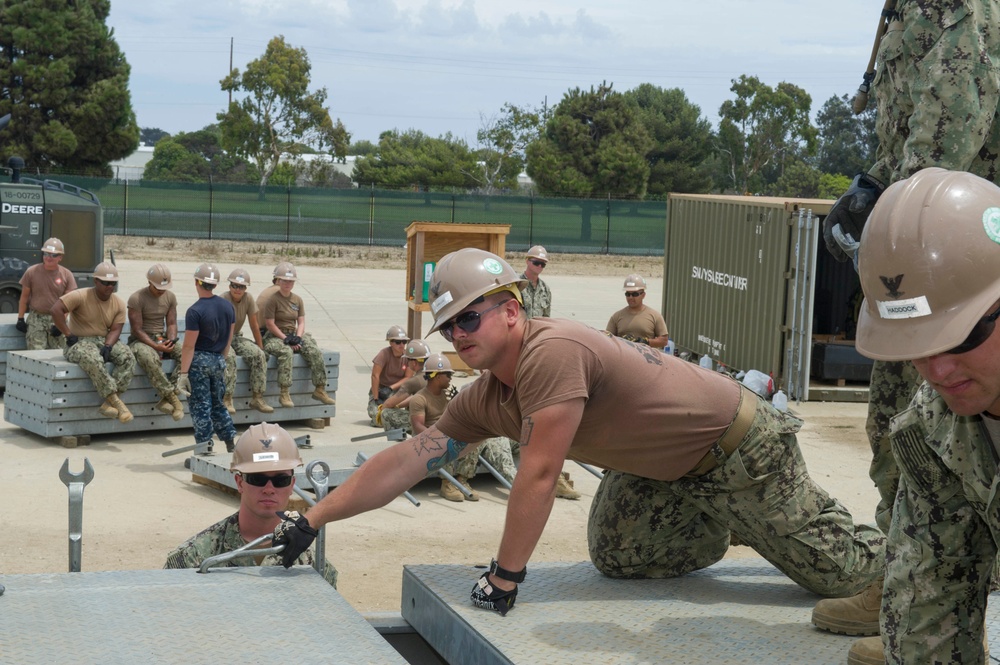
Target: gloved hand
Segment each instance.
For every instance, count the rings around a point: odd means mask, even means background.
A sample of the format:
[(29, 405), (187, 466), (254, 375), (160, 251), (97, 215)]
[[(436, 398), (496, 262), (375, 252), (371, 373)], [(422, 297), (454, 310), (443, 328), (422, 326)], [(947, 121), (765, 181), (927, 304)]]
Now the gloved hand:
[(277, 515), (282, 520), (275, 529), (272, 539), (272, 546), (284, 545), (284, 549), (281, 553), (282, 564), (286, 569), (294, 565), (299, 556), (308, 549), (318, 535), (318, 531), (310, 525), (307, 519), (296, 511), (278, 511)]
[(67, 348), (73, 347), (71, 346), (75, 345), (78, 341), (78, 336), (71, 334), (66, 336)]
[(294, 335), (287, 335), (284, 339), (284, 344), (291, 346), (300, 345), (302, 341), (300, 336)]
[(878, 198), (885, 188), (881, 182), (866, 173), (860, 173), (855, 176), (850, 187), (835, 203), (823, 222), (823, 238), (829, 252), (837, 261), (844, 262), (852, 258), (834, 238), (833, 230), (838, 224), (842, 232), (856, 242), (860, 242), (863, 228)]
[(28, 329), (26, 322), (24, 317), (18, 317), (15, 326), (16, 330), (22, 333), (26, 333)]
[(631, 333), (623, 333), (620, 337), (625, 340), (635, 343), (638, 343), (648, 345), (648, 339), (643, 337), (638, 336)]
[(100, 352), (101, 356), (105, 363), (110, 362), (111, 360), (111, 355), (112, 347), (106, 344), (101, 347)]
[(187, 373), (180, 373), (177, 378), (176, 387), (177, 392), (189, 398), (191, 394), (191, 385), (189, 377)]
[(475, 585), (470, 596), (472, 603), (479, 608), (498, 611), (503, 617), (513, 608), (516, 599), (518, 587), (516, 585), (512, 591), (504, 591), (494, 587), (488, 580), (489, 572), (484, 572)]
[(49, 334), (53, 337), (58, 337), (63, 334), (60, 329), (54, 324), (52, 324), (49, 330)]

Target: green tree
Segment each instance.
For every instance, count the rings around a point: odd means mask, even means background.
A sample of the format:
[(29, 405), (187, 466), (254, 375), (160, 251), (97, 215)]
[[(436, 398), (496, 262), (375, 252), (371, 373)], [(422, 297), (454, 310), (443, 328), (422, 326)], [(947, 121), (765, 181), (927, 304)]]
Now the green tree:
[(782, 174), (775, 182), (770, 184), (764, 189), (764, 193), (770, 196), (776, 196), (798, 198), (819, 198), (821, 174), (816, 168), (800, 160), (796, 160), (786, 166)]
[(0, 157), (4, 163), (12, 155), (20, 155), (30, 169), (50, 172), (57, 170), (104, 176), (111, 176), (110, 162), (131, 154), (138, 146), (139, 132), (128, 89), (130, 68), (106, 22), (110, 9), (110, 0), (20, 0), (0, 3), (0, 117), (10, 112), (12, 120), (0, 143)]
[(739, 193), (763, 190), (768, 182), (763, 175), (768, 168), (773, 178), (780, 177), (785, 163), (816, 151), (817, 131), (811, 124), (809, 118), (811, 97), (799, 87), (782, 81), (773, 89), (754, 77), (743, 75), (734, 81), (731, 90), (737, 97), (733, 100), (728, 100), (721, 105), (717, 149), (724, 158), (725, 172), (725, 184)]
[(852, 99), (846, 94), (841, 97), (834, 96), (825, 102), (817, 115), (817, 124), (819, 140), (819, 148), (817, 156), (817, 166), (823, 173), (848, 175), (852, 176), (874, 163), (878, 141), (875, 131), (875, 105), (871, 104), (861, 115), (854, 115), (852, 108)]
[(294, 152), (297, 144), (309, 145), (343, 160), (351, 137), (340, 120), (333, 122), (328, 109), (324, 106), (327, 96), (326, 88), (309, 93), (311, 65), (305, 50), (288, 46), (282, 35), (272, 39), (261, 57), (249, 63), (243, 75), (236, 68), (221, 83), (223, 91), (247, 93), (243, 99), (231, 102), (226, 112), (217, 115), (222, 131), (222, 145), (228, 151), (252, 163), (259, 173), (261, 195), (285, 152)]
[(367, 140), (361, 140), (350, 144), (347, 154), (355, 156), (366, 156), (374, 154), (377, 150), (377, 145)]
[(653, 146), (647, 156), (650, 171), (647, 188), (647, 198), (664, 199), (670, 192), (689, 193), (702, 193), (710, 191), (712, 184), (712, 175), (705, 162), (712, 154), (712, 130), (710, 122), (701, 116), (700, 108), (689, 102), (681, 89), (665, 89), (649, 84), (642, 84), (636, 88), (623, 94), (634, 101), (639, 110), (639, 117), (652, 139)]
[(525, 148), (538, 138), (542, 121), (542, 111), (535, 109), (521, 108), (507, 102), (501, 109), (500, 113), (491, 117), (480, 115), (481, 126), (477, 134), (478, 148), (477, 152), (479, 169), (476, 178), (482, 191), (487, 194), (494, 194), (502, 190), (517, 190), (517, 177), (525, 167)]
[(212, 181), (247, 182), (248, 170), (246, 162), (225, 152), (221, 145), (221, 131), (218, 125), (209, 125), (201, 130), (189, 133), (182, 132), (162, 139), (155, 145), (152, 159), (146, 166), (144, 173), (145, 179), (179, 182), (207, 182)]
[(150, 146), (154, 146), (159, 140), (170, 136), (170, 134), (159, 128), (148, 128), (144, 127), (140, 129), (140, 142), (145, 145)]
[(645, 194), (650, 168), (646, 159), (653, 142), (641, 121), (635, 103), (613, 89), (607, 82), (583, 92), (580, 88), (570, 89), (553, 111), (539, 138), (527, 147), (527, 171), (543, 194), (559, 196), (587, 198), (593, 197), (642, 198)]
[(448, 133), (438, 138), (429, 137), (419, 130), (410, 129), (404, 132), (393, 130), (383, 132), (380, 137), (377, 152), (372, 155), (358, 159), (353, 172), (353, 180), (359, 184), (390, 188), (401, 188), (414, 187), (424, 191), (450, 189), (469, 189), (476, 185), (473, 174), (476, 170), (475, 158), (466, 143)]

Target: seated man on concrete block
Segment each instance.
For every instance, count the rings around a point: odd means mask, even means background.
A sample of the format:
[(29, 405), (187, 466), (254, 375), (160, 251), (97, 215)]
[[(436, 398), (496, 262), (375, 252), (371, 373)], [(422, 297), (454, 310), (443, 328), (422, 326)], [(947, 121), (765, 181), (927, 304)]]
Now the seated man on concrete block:
[[(158, 263), (150, 267), (146, 274), (147, 286), (136, 291), (129, 298), (127, 304), (128, 316), (131, 330), (128, 342), (138, 365), (143, 369), (160, 398), (155, 408), (178, 421), (184, 417), (183, 406), (176, 393), (175, 383), (181, 359), (181, 347), (176, 344), (178, 340), (177, 311), (177, 297), (171, 290), (172, 286), (171, 273), (166, 265)], [(169, 379), (161, 368), (164, 357), (172, 358), (176, 363)]]
[[(262, 336), (258, 319), (258, 304), (248, 290), (251, 280), (249, 273), (243, 268), (237, 268), (231, 272), (228, 278), (229, 286), (228, 292), (221, 294), (222, 298), (230, 302), (234, 307), (236, 318), (230, 352), (226, 358), (224, 405), (230, 413), (235, 413), (233, 398), (237, 377), (236, 356), (241, 357), (249, 370), (251, 393), (250, 407), (264, 413), (271, 413), (275, 410), (265, 401), (267, 355), (264, 349)], [(243, 336), (242, 330), (248, 322), (253, 341)]]
[[(286, 510), (295, 485), (294, 470), (303, 463), (293, 437), (279, 425), (266, 423), (252, 426), (239, 438), (234, 449), (230, 469), (233, 473), (240, 497), (239, 511), (198, 533), (169, 553), (164, 569), (199, 568), (205, 559), (237, 549), (265, 534), (271, 533), (280, 521), (277, 512)], [(257, 565), (280, 565), (282, 556), (273, 554), (261, 557), (232, 560), (224, 565), (231, 567)], [(336, 589), (338, 570), (327, 560), (324, 567), (323, 577)], [(296, 559), (295, 564), (312, 566), (314, 562), (313, 552), (307, 549)], [(266, 541), (260, 548), (271, 547)]]
[(27, 350), (58, 349), (65, 349), (65, 337), (59, 334), (53, 335), (51, 309), (56, 299), (76, 289), (77, 285), (73, 273), (66, 268), (60, 265), (65, 252), (62, 240), (53, 237), (46, 240), (41, 247), (42, 263), (30, 266), (19, 280), (22, 290), (18, 306), (18, 317), (15, 326), (17, 330), (25, 334), (25, 341)]
[(407, 364), (407, 369), (413, 373), (407, 380), (378, 407), (377, 416), (385, 430), (402, 429), (408, 434), (412, 434), (412, 430), (408, 406), (410, 399), (426, 386), (426, 381), (423, 374), (423, 366), (426, 359), (431, 353), (429, 346), (423, 339), (408, 340), (403, 353), (403, 357)]
[[(58, 299), (52, 307), (53, 333), (65, 334), (67, 346), (63, 353), (66, 360), (78, 364), (91, 379), (97, 391), (104, 401), (99, 407), (100, 414), (127, 424), (134, 417), (121, 398), (132, 380), (136, 361), (129, 347), (120, 342), (120, 335), (125, 323), (126, 303), (113, 293), (119, 278), (117, 268), (109, 262), (102, 262), (93, 270), (94, 287), (72, 291)], [(108, 374), (106, 362), (114, 363), (113, 374)]]

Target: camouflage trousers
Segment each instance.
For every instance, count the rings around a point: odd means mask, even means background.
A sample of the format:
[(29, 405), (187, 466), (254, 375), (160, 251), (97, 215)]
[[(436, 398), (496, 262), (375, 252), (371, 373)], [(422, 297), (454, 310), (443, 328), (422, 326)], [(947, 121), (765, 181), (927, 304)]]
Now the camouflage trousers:
[(193, 422), (195, 443), (211, 442), (213, 430), (221, 441), (233, 441), (236, 436), (236, 431), (231, 417), (223, 402), (225, 387), (224, 380), (225, 360), (221, 354), (204, 351), (195, 351), (188, 374), (191, 385), (191, 394), (188, 399), (190, 414)]
[(225, 382), (225, 394), (229, 396), (233, 395), (235, 388), (237, 376), (236, 356), (242, 357), (249, 370), (251, 393), (263, 395), (266, 389), (266, 371), (267, 355), (255, 342), (245, 337), (241, 333), (237, 333), (232, 337), (231, 350), (226, 359)]
[[(292, 360), (295, 352), (279, 338), (269, 332), (264, 335), (264, 350), (276, 358), (278, 386), (287, 389), (292, 383)], [(312, 336), (308, 334), (303, 334), (300, 354), (306, 362), (311, 371), (313, 385), (318, 387), (325, 386), (327, 380), (326, 369), (322, 353)]]
[(385, 431), (396, 429), (403, 429), (408, 436), (412, 434), (412, 428), (408, 408), (390, 408), (382, 410), (381, 415), (382, 424)]
[[(376, 416), (379, 406), (395, 392), (387, 386), (380, 386), (377, 399), (372, 397), (369, 391), (369, 401), (367, 407), (367, 412), (370, 417), (370, 426), (377, 427)], [(406, 409), (407, 417), (407, 423), (409, 422), (408, 413)]]
[(729, 545), (732, 532), (798, 584), (820, 595), (842, 597), (857, 593), (883, 574), (885, 539), (874, 526), (856, 525), (847, 509), (823, 490), (809, 476), (795, 436), (802, 423), (759, 399), (753, 424), (737, 450), (707, 474), (670, 481), (654, 480), (616, 471), (606, 472), (592, 503), (588, 524), (588, 543), (591, 560), (602, 573), (615, 578), (671, 578), (709, 566), (722, 559)]
[(163, 372), (161, 353), (141, 341), (133, 341), (128, 345), (132, 352), (138, 365), (143, 369), (152, 385), (163, 399), (175, 392), (176, 380), (180, 365), (182, 347), (175, 345), (169, 356), (175, 361), (174, 368), (169, 377)]
[(475, 477), (479, 461), (478, 459), (480, 455), (509, 482), (513, 483), (517, 471), (511, 451), (511, 440), (506, 437), (492, 437), (480, 443), (470, 452), (461, 458), (443, 468), (453, 475), (470, 478)]
[(100, 337), (82, 337), (76, 344), (63, 350), (65, 359), (79, 365), (92, 381), (99, 395), (105, 399), (113, 393), (124, 393), (130, 385), (134, 372), (135, 358), (128, 346), (119, 341), (111, 349), (111, 362), (114, 366), (113, 372), (109, 374), (100, 352), (106, 338)]
[(28, 312), (26, 319), (28, 329), (25, 335), (26, 349), (31, 350), (58, 349), (66, 349), (65, 335), (53, 336), (49, 333), (53, 322), (51, 315), (34, 312)]

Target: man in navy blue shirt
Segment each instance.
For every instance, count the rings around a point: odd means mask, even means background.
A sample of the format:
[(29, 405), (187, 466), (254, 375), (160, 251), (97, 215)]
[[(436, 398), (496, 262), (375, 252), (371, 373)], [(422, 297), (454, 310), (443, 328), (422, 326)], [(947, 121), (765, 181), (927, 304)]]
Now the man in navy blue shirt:
[(220, 278), (220, 270), (214, 264), (202, 263), (195, 272), (195, 286), (199, 299), (185, 313), (185, 329), (181, 360), (181, 372), (178, 377), (177, 389), (189, 398), (189, 409), (193, 423), (197, 454), (211, 454), (213, 450), (213, 430), (225, 444), (228, 452), (233, 452), (236, 432), (232, 419), (223, 401), (225, 389), (224, 376), (226, 355), (229, 351), (235, 323), (235, 311), (231, 303), (212, 293)]

